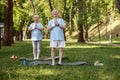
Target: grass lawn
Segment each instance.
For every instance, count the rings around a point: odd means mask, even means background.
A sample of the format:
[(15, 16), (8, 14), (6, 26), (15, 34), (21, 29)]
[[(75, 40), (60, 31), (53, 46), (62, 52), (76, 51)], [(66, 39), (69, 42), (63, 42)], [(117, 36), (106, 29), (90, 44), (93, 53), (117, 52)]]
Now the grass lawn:
[[(31, 66), (27, 65), (23, 65), (23, 62), (18, 59), (15, 61), (11, 60), (10, 57), (14, 54), (18, 56), (18, 58), (21, 57), (31, 57), (32, 59), (32, 50), (31, 41), (25, 41), (21, 42), (16, 42), (15, 44), (10, 47), (2, 47), (2, 49), (0, 51), (0, 80), (120, 80), (120, 47), (99, 45), (86, 44), (80, 43), (76, 43), (75, 41), (71, 41), (67, 42), (67, 45), (65, 49), (64, 50), (64, 55), (68, 57), (69, 59), (70, 60), (65, 60), (62, 62), (72, 62), (79, 61), (83, 60), (88, 62), (88, 65), (74, 66), (61, 66), (57, 65), (53, 66), (47, 65)], [(41, 57), (50, 57), (50, 52), (49, 41), (47, 40), (43, 40), (42, 45)], [(94, 62), (97, 61), (97, 60), (105, 64), (103, 65), (105, 66), (94, 66)], [(55, 54), (58, 55), (58, 54), (59, 53)], [(58, 50), (57, 51), (58, 53)]]

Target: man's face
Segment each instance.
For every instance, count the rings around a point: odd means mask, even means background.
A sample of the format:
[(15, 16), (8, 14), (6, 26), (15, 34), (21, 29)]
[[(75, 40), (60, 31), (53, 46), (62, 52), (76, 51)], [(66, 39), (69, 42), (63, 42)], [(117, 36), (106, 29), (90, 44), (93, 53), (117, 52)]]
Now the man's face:
[(58, 17), (58, 10), (57, 12), (56, 10), (52, 12), (53, 17)]
[(38, 22), (39, 21), (39, 17), (35, 17), (33, 18), (35, 22)]

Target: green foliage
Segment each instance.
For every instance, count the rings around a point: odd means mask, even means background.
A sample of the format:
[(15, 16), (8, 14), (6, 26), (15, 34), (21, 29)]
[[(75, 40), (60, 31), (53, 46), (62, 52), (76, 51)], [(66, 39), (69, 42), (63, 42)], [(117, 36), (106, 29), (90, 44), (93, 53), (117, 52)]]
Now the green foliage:
[[(111, 13), (111, 9), (114, 5), (114, 0), (86, 0), (82, 7), (86, 6), (86, 10), (85, 10), (80, 14), (85, 16), (82, 18), (84, 19), (80, 19), (80, 23), (81, 22), (88, 25), (88, 26), (92, 26), (90, 25), (95, 24), (109, 17)], [(33, 10), (32, 3), (31, 5), (31, 0), (13, 0), (14, 6), (14, 10), (13, 14), (14, 20), (14, 26), (16, 30), (20, 30), (20, 29), (25, 27), (30, 25), (29, 24), (32, 22), (32, 17), (34, 13)], [(70, 10), (72, 5), (72, 24), (73, 22), (76, 27), (76, 24), (74, 19), (77, 18), (74, 16), (77, 16), (77, 6), (83, 5), (80, 3), (79, 3), (80, 5), (76, 5), (76, 0), (51, 0), (54, 10), (55, 9), (59, 10), (59, 13), (60, 17), (63, 17), (64, 14), (64, 19), (65, 19), (68, 25), (70, 24), (68, 24), (70, 20), (70, 19), (69, 15), (71, 11)], [(48, 20), (52, 18), (51, 12), (49, 6), (48, 0), (33, 0), (33, 3), (35, 8), (36, 14), (39, 14), (40, 16), (40, 20), (46, 27)], [(3, 10), (4, 9), (3, 4), (3, 0), (1, 0), (0, 3), (0, 9), (3, 14)], [(65, 5), (64, 1), (66, 1), (66, 8), (64, 12), (64, 5)], [(117, 14), (117, 12), (114, 13)], [(2, 19), (3, 17), (3, 16), (2, 14)], [(119, 15), (114, 15), (117, 16)]]
[[(97, 24), (100, 22), (103, 22), (104, 24), (108, 24), (110, 19), (111, 15), (114, 15), (114, 18), (118, 17), (118, 13), (115, 7), (114, 2), (115, 4), (114, 0), (86, 0), (82, 2), (77, 2), (77, 1), (77, 0), (55, 0), (51, 0), (51, 3), (53, 7), (53, 9), (57, 9), (59, 12), (59, 16), (63, 18), (66, 22), (67, 24), (67, 28), (66, 32), (70, 32), (70, 36), (71, 34), (71, 33), (78, 30), (79, 26), (77, 26), (78, 22), (83, 24), (86, 25), (86, 29), (89, 29), (92, 25)], [(34, 14), (38, 14), (40, 17), (40, 22), (44, 25), (45, 29), (44, 29), (45, 34), (47, 34), (47, 29), (46, 29), (48, 21), (52, 18), (51, 12), (48, 0), (17, 0), (13, 0), (13, 6), (14, 4), (13, 12), (14, 28), (16, 31), (20, 31), (23, 30), (30, 25), (33, 21), (32, 17), (33, 17)], [(3, 6), (3, 1), (4, 0), (0, 1), (0, 9), (3, 14), (4, 4)], [(81, 7), (80, 10), (81, 8), (80, 12), (78, 12), (78, 8)], [(3, 23), (3, 16), (2, 14), (2, 20), (1, 20)], [(80, 16), (79, 22), (78, 19), (79, 16)], [(32, 6), (32, 2), (30, 1), (33, 1), (33, 5)], [(78, 1), (81, 1), (83, 0), (78, 0)], [(79, 15), (78, 17), (78, 14), (81, 14)], [(34, 10), (35, 8), (35, 12)]]

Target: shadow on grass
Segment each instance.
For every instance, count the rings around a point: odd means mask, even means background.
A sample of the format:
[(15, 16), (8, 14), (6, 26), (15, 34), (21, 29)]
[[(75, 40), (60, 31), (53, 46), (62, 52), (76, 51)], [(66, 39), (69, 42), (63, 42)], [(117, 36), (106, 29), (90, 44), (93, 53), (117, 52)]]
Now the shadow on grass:
[(0, 72), (0, 80), (9, 80), (9, 75), (5, 72)]

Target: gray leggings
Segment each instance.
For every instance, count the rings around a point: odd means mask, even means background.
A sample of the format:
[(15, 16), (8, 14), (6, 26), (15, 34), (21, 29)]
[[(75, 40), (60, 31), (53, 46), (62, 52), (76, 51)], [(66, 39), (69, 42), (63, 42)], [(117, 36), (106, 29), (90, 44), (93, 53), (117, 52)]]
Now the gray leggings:
[(35, 59), (39, 59), (40, 51), (40, 47), (41, 41), (32, 41), (33, 51), (34, 60)]

